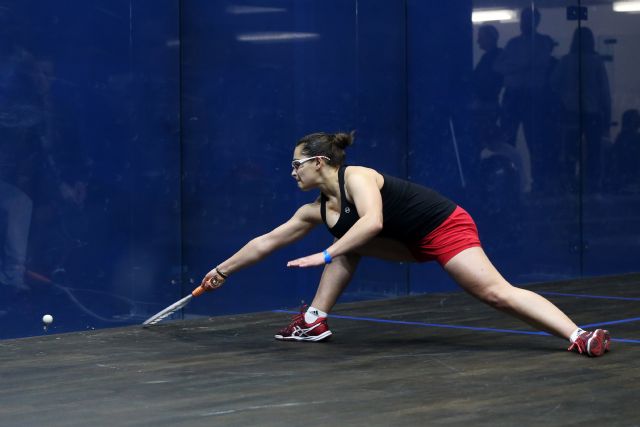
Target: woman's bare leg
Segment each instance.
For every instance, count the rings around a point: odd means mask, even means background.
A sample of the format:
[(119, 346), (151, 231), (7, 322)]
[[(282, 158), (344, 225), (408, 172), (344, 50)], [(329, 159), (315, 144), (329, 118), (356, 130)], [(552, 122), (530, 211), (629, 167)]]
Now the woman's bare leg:
[(380, 238), (374, 238), (365, 245), (359, 248), (356, 253), (352, 253), (340, 256), (333, 259), (332, 263), (325, 265), (321, 280), (314, 299), (311, 305), (320, 310), (329, 313), (350, 281), (362, 256), (368, 256), (395, 261), (413, 262), (415, 260), (407, 247), (399, 242), (390, 239)]
[(444, 267), (445, 271), (467, 292), (480, 300), (497, 309), (517, 317), (536, 328), (566, 339), (578, 328), (576, 324), (556, 306), (543, 297), (533, 292), (523, 289), (514, 287), (505, 280), (488, 259), (482, 248), (476, 247), (464, 250), (449, 261)]
[(360, 259), (360, 255), (352, 253), (335, 257), (330, 264), (325, 265), (316, 294), (312, 302), (311, 306), (327, 313), (329, 313), (350, 281), (356, 269)]

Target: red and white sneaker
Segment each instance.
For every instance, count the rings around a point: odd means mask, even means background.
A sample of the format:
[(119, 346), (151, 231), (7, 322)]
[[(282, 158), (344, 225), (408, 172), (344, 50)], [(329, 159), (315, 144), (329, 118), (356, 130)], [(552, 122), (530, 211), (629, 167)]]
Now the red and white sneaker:
[(274, 338), (278, 340), (289, 341), (307, 341), (316, 342), (328, 339), (333, 334), (329, 329), (326, 318), (320, 316), (317, 320), (310, 324), (306, 322), (304, 318), (307, 306), (303, 306), (299, 314), (293, 316), (291, 323), (286, 327), (278, 331)]
[(585, 354), (592, 357), (602, 356), (605, 352), (609, 351), (610, 343), (610, 336), (609, 331), (601, 329), (597, 329), (592, 332), (586, 331), (580, 334), (567, 350), (571, 351), (575, 350), (580, 354)]

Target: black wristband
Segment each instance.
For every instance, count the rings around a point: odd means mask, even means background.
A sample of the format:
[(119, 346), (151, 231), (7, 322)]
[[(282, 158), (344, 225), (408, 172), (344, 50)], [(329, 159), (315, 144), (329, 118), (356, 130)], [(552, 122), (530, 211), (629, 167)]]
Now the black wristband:
[(228, 278), (228, 274), (223, 273), (216, 267), (215, 269), (218, 274), (224, 279), (226, 280)]

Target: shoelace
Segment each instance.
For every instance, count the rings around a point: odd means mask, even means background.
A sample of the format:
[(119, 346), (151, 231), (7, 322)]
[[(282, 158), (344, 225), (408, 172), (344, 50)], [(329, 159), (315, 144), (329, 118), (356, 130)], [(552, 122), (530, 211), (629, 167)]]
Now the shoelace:
[(576, 347), (577, 349), (579, 354), (583, 354), (584, 351), (582, 347), (578, 342), (578, 339), (576, 339), (576, 341), (572, 343), (568, 349), (568, 351), (573, 351)]
[(579, 336), (575, 340), (567, 350), (571, 351), (576, 348), (577, 348), (579, 354), (583, 354), (587, 349), (587, 341), (591, 336), (591, 332), (585, 331), (587, 332), (584, 332)]
[(295, 328), (297, 326), (301, 323), (304, 322), (304, 312), (302, 312), (293, 316), (292, 315), (292, 320), (289, 325), (281, 331), (285, 334), (290, 334)]

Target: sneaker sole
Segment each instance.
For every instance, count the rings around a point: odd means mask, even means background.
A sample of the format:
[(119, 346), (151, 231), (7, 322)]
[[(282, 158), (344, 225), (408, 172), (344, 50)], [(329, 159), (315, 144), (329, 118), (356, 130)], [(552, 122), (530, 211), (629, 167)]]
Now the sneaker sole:
[(593, 337), (588, 340), (587, 345), (587, 353), (589, 356), (596, 357), (603, 355), (605, 352), (609, 351), (610, 343), (610, 336), (608, 331), (599, 329), (594, 332)]
[(276, 335), (274, 336), (276, 340), (287, 341), (303, 341), (316, 342), (321, 341), (327, 339), (332, 335), (332, 331), (328, 331), (316, 336), (290, 336), (286, 337), (281, 335)]

